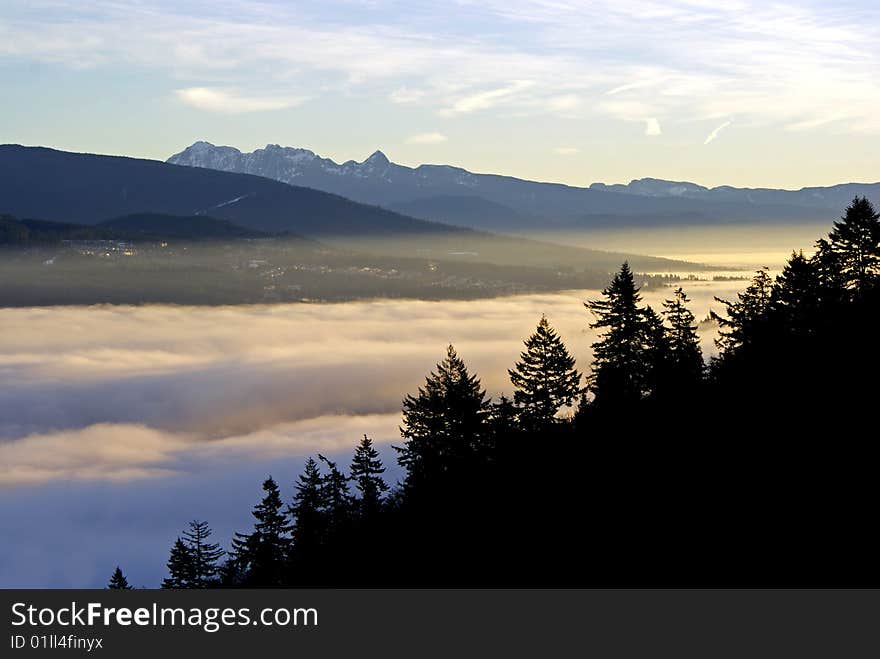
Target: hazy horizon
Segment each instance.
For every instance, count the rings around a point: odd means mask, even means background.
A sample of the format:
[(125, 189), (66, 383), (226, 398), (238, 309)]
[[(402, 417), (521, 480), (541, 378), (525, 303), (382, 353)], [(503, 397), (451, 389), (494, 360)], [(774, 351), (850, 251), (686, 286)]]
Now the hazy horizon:
[[(317, 156), (329, 158), (340, 164), (350, 160), (361, 163), (378, 151), (383, 152), (394, 163), (414, 168), (424, 165), (446, 165), (460, 167), (474, 174), (485, 174), (506, 176), (543, 183), (558, 184), (585, 188), (594, 183), (615, 184), (624, 184), (643, 179), (653, 179), (684, 183), (692, 183), (709, 188), (722, 187), (729, 184), (722, 182), (711, 185), (696, 179), (676, 179), (648, 174), (637, 178), (632, 177), (628, 178), (574, 182), (536, 178), (528, 178), (514, 174), (486, 170), (486, 171), (470, 169), (464, 165), (455, 165), (444, 161), (404, 162), (396, 160), (391, 151), (379, 146), (359, 155), (355, 154), (335, 159), (318, 149), (302, 144), (277, 144), (282, 147), (301, 148), (313, 151)], [(278, 143), (271, 142), (246, 149), (230, 143), (214, 143), (197, 137), (182, 145), (178, 151), (165, 155), (147, 156), (120, 152), (88, 151), (78, 151), (51, 144), (8, 142), (4, 144), (32, 147), (41, 147), (61, 151), (99, 155), (138, 158), (166, 162), (170, 157), (184, 148), (198, 142), (208, 142), (216, 146), (230, 146), (246, 154)], [(859, 180), (836, 180), (802, 185), (792, 184), (788, 187), (781, 187), (769, 185), (745, 185), (732, 187), (773, 189), (787, 191), (796, 191), (813, 187), (829, 187), (851, 183), (862, 184), (880, 183), (880, 176)]]

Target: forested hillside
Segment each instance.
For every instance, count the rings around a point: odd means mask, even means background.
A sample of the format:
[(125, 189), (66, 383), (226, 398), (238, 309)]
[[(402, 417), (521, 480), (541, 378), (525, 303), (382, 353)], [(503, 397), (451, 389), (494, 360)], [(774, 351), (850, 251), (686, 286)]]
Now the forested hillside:
[(172, 546), (165, 588), (363, 585), (666, 585), (687, 586), (876, 585), (876, 411), (880, 348), (877, 332), (880, 303), (880, 216), (866, 199), (856, 198), (810, 257), (796, 252), (775, 280), (761, 269), (737, 299), (723, 301), (717, 357), (705, 364), (684, 290), (672, 290), (661, 310), (644, 306), (627, 263), (597, 299), (586, 302), (584, 322), (601, 331), (586, 379), (547, 318), (542, 318), (510, 372), (515, 399), (491, 400), (452, 346), (422, 387), (405, 398), (398, 459), (406, 474), (399, 484), (388, 483), (371, 439), (364, 437), (347, 467), (318, 455), (294, 481), (290, 498), (271, 477), (263, 483), (264, 497), (253, 509), (254, 527), (236, 535), (226, 553), (210, 542), (208, 525), (198, 521)]

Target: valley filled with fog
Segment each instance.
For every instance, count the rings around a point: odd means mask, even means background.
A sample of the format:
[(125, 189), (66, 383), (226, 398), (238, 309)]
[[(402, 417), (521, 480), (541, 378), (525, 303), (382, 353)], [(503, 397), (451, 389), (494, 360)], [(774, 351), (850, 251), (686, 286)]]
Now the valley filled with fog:
[[(290, 496), (292, 483), (305, 457), (318, 451), (347, 461), (350, 450), (365, 432), (381, 446), (391, 481), (397, 479), (392, 444), (399, 442), (400, 400), (418, 387), (452, 342), (492, 396), (512, 392), (506, 371), (516, 360), (523, 341), (544, 313), (558, 329), (583, 370), (588, 368), (594, 333), (586, 327), (592, 319), (582, 303), (599, 295), (595, 289), (554, 294), (518, 296), (479, 301), (395, 301), (219, 307), (119, 306), (1, 309), (0, 318), (5, 337), (0, 349), (0, 375), (6, 384), (0, 392), (0, 511), (7, 537), (0, 558), (0, 583), (7, 585), (101, 586), (117, 562), (124, 564), (133, 584), (155, 586), (163, 574), (162, 556), (179, 531), (191, 518), (207, 518), (224, 542), (234, 530), (246, 528), (261, 479), (271, 472)], [(712, 297), (734, 295), (744, 281), (684, 281), (698, 320), (720, 306)], [(658, 308), (671, 289), (645, 291), (645, 300)], [(711, 354), (714, 325), (701, 325), (705, 353)], [(78, 538), (76, 543), (57, 543), (58, 534)]]
[(827, 224), (836, 219), (830, 213), (826, 223), (807, 222), (788, 224), (726, 224), (673, 227), (603, 228), (561, 231), (539, 231), (522, 233), (530, 238), (575, 246), (615, 252), (626, 251), (695, 263), (711, 264), (731, 268), (744, 269), (746, 274), (760, 267), (778, 268), (795, 251), (803, 250), (806, 255), (812, 253), (816, 237), (827, 231)]

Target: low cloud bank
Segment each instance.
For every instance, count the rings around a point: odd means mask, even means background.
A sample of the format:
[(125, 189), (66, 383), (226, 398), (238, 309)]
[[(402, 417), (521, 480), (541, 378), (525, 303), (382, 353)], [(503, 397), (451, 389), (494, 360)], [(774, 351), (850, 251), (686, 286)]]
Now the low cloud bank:
[[(586, 328), (591, 319), (581, 302), (598, 295), (597, 290), (466, 302), (381, 301), (344, 304), (205, 308), (169, 307), (109, 307), (0, 310), (4, 338), (0, 354), (0, 486), (59, 479), (120, 481), (168, 476), (198, 461), (307, 454), (317, 449), (352, 447), (365, 431), (383, 442), (396, 438), (401, 398), (420, 384), (452, 341), (492, 395), (512, 390), (506, 373), (543, 312), (559, 330), (584, 371), (588, 367), (594, 334)], [(688, 282), (697, 318), (706, 315), (714, 293), (732, 294), (741, 283)], [(645, 292), (646, 301), (658, 308), (669, 289)]]
[[(492, 395), (511, 391), (506, 371), (516, 360), (526, 338), (544, 312), (560, 332), (584, 371), (588, 367), (594, 334), (586, 329), (591, 319), (581, 303), (598, 295), (597, 290), (463, 302), (382, 301), (345, 304), (207, 308), (161, 307), (0, 309), (0, 521), (5, 535), (0, 547), (0, 587), (102, 587), (117, 563), (134, 584), (156, 587), (164, 574), (167, 549), (191, 518), (208, 519), (224, 547), (233, 533), (251, 526), (250, 508), (260, 498), (259, 483), (269, 474), (276, 477), (288, 501), (305, 456), (321, 451), (347, 466), (352, 448), (365, 432), (378, 442), (391, 484), (400, 476), (391, 444), (399, 441), (400, 399), (421, 384), (451, 341)], [(714, 294), (732, 295), (743, 283), (687, 282), (697, 318), (705, 316)], [(646, 292), (645, 300), (657, 308), (670, 289)]]

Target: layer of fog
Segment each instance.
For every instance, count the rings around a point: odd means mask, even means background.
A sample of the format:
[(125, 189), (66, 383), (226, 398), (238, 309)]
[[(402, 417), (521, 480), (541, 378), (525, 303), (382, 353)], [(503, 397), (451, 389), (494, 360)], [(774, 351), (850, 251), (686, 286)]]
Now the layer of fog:
[[(598, 290), (461, 302), (386, 301), (340, 304), (202, 308), (160, 306), (0, 309), (0, 500), (0, 519), (7, 539), (0, 546), (0, 586), (100, 585), (117, 562), (123, 563), (137, 584), (156, 585), (163, 574), (166, 548), (189, 518), (207, 517), (224, 543), (233, 530), (247, 528), (249, 509), (259, 495), (259, 482), (271, 471), (284, 486), (286, 497), (305, 456), (319, 451), (345, 459), (364, 432), (378, 441), (388, 461), (394, 461), (390, 443), (399, 441), (400, 399), (416, 389), (452, 342), (492, 396), (512, 390), (506, 373), (543, 312), (558, 329), (583, 370), (588, 367), (594, 334), (586, 328), (591, 319), (582, 302), (598, 296)], [(719, 306), (711, 297), (733, 295), (745, 282), (686, 282), (698, 319)], [(671, 289), (645, 291), (645, 300), (658, 308)], [(711, 346), (711, 331), (703, 339), (707, 351)]]
[(828, 224), (805, 223), (788, 225), (774, 224), (763, 225), (741, 224), (706, 226), (683, 226), (671, 231), (669, 227), (583, 230), (530, 233), (527, 237), (581, 247), (611, 251), (626, 251), (684, 261), (736, 268), (755, 269), (761, 267), (777, 268), (787, 260), (794, 249), (810, 253), (817, 238), (828, 232)]
[[(522, 343), (543, 313), (557, 327), (584, 370), (588, 365), (594, 334), (586, 328), (591, 318), (581, 302), (599, 295), (595, 290), (467, 302), (384, 301), (330, 305), (294, 305), (205, 308), (154, 306), (0, 310), (0, 321), (5, 337), (0, 350), (0, 449), (0, 484), (7, 485), (56, 478), (124, 480), (173, 470), (175, 458), (182, 453), (254, 452), (264, 455), (301, 450), (332, 441), (352, 443), (364, 431), (379, 432), (386, 441), (393, 437), (401, 398), (415, 388), (452, 342), (492, 394), (511, 391), (505, 370), (514, 363)], [(712, 295), (731, 295), (743, 282), (686, 282), (697, 318), (704, 317), (714, 304)], [(645, 292), (645, 300), (658, 308), (670, 289)], [(348, 426), (350, 417), (360, 417), (363, 431)], [(344, 425), (347, 439), (331, 431)]]

